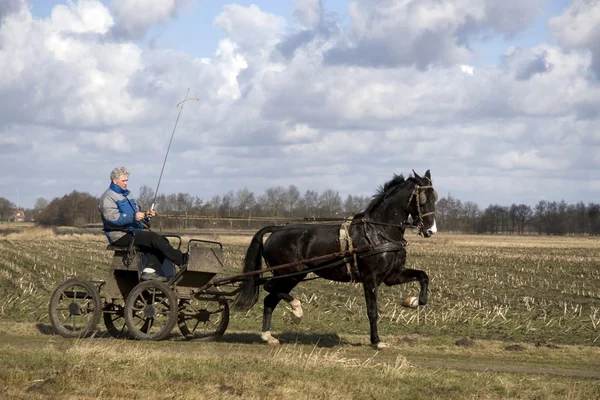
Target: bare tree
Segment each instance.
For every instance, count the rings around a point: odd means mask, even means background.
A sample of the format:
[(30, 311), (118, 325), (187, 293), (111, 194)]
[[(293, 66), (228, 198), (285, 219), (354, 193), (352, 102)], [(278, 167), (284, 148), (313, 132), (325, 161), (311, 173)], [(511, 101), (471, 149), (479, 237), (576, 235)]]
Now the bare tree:
[(220, 215), (222, 216), (226, 216), (231, 217), (234, 206), (234, 194), (232, 190), (231, 189), (228, 193), (223, 196), (222, 201), (220, 208)]
[(255, 205), (256, 201), (253, 193), (246, 188), (238, 190), (235, 195), (234, 204), (240, 216), (251, 215), (251, 208)]
[(588, 203), (588, 218), (590, 226), (590, 234), (594, 236), (600, 234), (600, 204), (594, 203)]
[(547, 216), (547, 206), (548, 202), (544, 200), (540, 200), (535, 206), (535, 211), (534, 211), (537, 223), (538, 233), (540, 235), (544, 232), (546, 232), (546, 228), (547, 222), (546, 220)]
[(47, 199), (43, 198), (38, 198), (36, 201), (34, 206), (34, 210), (39, 211), (45, 208), (49, 203), (49, 202)]
[(351, 216), (365, 210), (369, 202), (369, 198), (365, 196), (355, 196), (349, 194), (344, 202), (343, 208), (346, 216)]
[(220, 195), (216, 195), (215, 194), (209, 203), (209, 211), (210, 209), (214, 213), (214, 217), (219, 217), (220, 215), (221, 206), (222, 202), (222, 198)]
[[(463, 205), (463, 210), (462, 214), (464, 219), (465, 219), (464, 226), (466, 233), (470, 233), (473, 231), (476, 221), (481, 215), (481, 211), (479, 207), (476, 203), (470, 201), (466, 201)], [(436, 207), (436, 223), (437, 221), (437, 205)]]
[(574, 220), (575, 218), (574, 224), (576, 233), (583, 235), (586, 231), (587, 224), (586, 211), (586, 205), (582, 202), (578, 202), (574, 207)]
[(334, 217), (338, 216), (342, 209), (342, 203), (341, 198), (338, 192), (328, 189), (319, 197), (321, 207), (324, 211), (324, 215), (328, 217)]
[(139, 190), (139, 194), (137, 197), (136, 202), (140, 209), (145, 210), (150, 209), (151, 206), (154, 199), (154, 193), (153, 189), (146, 185), (142, 185)]
[(300, 193), (298, 189), (295, 185), (289, 185), (284, 195), (287, 209), (290, 215), (293, 216), (295, 209), (295, 208), (298, 203), (300, 199)]
[(517, 231), (519, 234), (523, 234), (526, 223), (532, 218), (533, 212), (530, 206), (523, 204), (519, 204), (515, 210), (515, 215), (517, 226)]
[(307, 190), (304, 195), (302, 201), (305, 208), (309, 215), (308, 216), (314, 217), (318, 217), (319, 203), (319, 195), (317, 191)]
[(276, 187), (269, 188), (265, 191), (265, 195), (261, 198), (263, 201), (267, 210), (269, 210), (270, 216), (279, 216), (283, 208), (285, 201), (285, 190), (281, 185)]

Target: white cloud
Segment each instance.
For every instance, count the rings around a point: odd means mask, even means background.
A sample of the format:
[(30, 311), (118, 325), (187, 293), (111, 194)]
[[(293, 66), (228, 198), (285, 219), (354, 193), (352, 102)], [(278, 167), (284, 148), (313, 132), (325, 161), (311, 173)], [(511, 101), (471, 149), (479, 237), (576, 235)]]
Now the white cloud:
[(473, 75), (474, 73), (474, 67), (475, 66), (462, 64), (463, 65), (459, 65), (460, 68), (462, 72), (469, 75)]
[(582, 0), (573, 0), (565, 12), (558, 16), (551, 18), (549, 22), (549, 27), (561, 45), (568, 49), (584, 49), (590, 52), (593, 58), (593, 69), (598, 77), (600, 77), (600, 47), (597, 46), (600, 41), (600, 3), (596, 1)]
[(426, 69), (429, 65), (467, 63), (472, 55), (468, 45), (470, 41), (493, 32), (508, 37), (513, 37), (527, 28), (532, 24), (546, 0), (531, 0), (527, 1), (467, 0), (442, 1), (434, 0), (406, 0), (402, 1), (382, 0), (353, 0), (348, 8), (351, 21), (351, 31), (349, 37), (326, 54), (326, 60), (331, 63), (352, 64), (382, 67), (391, 67), (401, 65), (416, 65), (421, 69)]
[(166, 22), (176, 17), (180, 10), (188, 6), (190, 0), (114, 0), (111, 4), (111, 9), (118, 21), (114, 28), (114, 34), (125, 39), (142, 39), (152, 25), (159, 23)]
[(214, 24), (226, 32), (231, 40), (245, 50), (259, 49), (276, 43), (285, 25), (285, 18), (268, 13), (263, 12), (259, 7), (253, 4), (248, 7), (244, 7), (236, 4), (230, 4), (225, 6), (223, 12), (215, 18)]
[(323, 4), (322, 0), (296, 0), (296, 6), (294, 10), (294, 15), (300, 24), (301, 28), (306, 29), (313, 29), (317, 27), (321, 23), (323, 10)]
[[(353, 1), (350, 5), (348, 26), (325, 18), (327, 1), (307, 0), (296, 2), (294, 23), (259, 6), (226, 5), (214, 19), (214, 25), (225, 32), (211, 57), (202, 58), (167, 48), (147, 48), (132, 38), (141, 38), (157, 24), (167, 24), (185, 4), (177, 1), (148, 2), (148, 14), (140, 13), (138, 1), (115, 2), (107, 9), (101, 1), (84, 0), (55, 7), (49, 19), (34, 18), (27, 7), (14, 1), (0, 11), (0, 168), (19, 172), (0, 181), (0, 193), (8, 193), (15, 184), (21, 185), (22, 200), (33, 204), (37, 196), (55, 197), (75, 189), (98, 194), (104, 189), (109, 171), (116, 165), (127, 165), (132, 172), (131, 188), (155, 184), (179, 108), (175, 107), (187, 90), (200, 101), (187, 102), (175, 135), (160, 191), (189, 193), (208, 200), (214, 195), (246, 187), (258, 194), (269, 186), (296, 184), (301, 191), (335, 189), (342, 194), (370, 194), (394, 174), (431, 169), (437, 191), (481, 203), (533, 202), (541, 196), (579, 202), (581, 191), (572, 190), (600, 168), (597, 148), (600, 144), (600, 91), (589, 70), (594, 67), (593, 33), (568, 33), (584, 16), (572, 17), (573, 7), (553, 22), (553, 29), (562, 35), (558, 46), (546, 43), (511, 49), (496, 66), (473, 68), (468, 40), (479, 35), (514, 37), (531, 25), (544, 1)], [(528, 185), (515, 185), (515, 171), (528, 179)]]
[(62, 5), (58, 5), (53, 8), (51, 15), (51, 21), (56, 33), (63, 33), (67, 32), (78, 33), (89, 33), (106, 34), (113, 25), (113, 19), (108, 10), (103, 4), (93, 0), (81, 0), (68, 6)]

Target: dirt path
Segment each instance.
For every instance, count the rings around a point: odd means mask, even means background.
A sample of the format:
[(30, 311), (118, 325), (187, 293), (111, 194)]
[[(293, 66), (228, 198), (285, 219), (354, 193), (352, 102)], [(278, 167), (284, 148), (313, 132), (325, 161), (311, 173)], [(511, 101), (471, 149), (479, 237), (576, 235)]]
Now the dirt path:
[[(523, 365), (534, 361), (529, 356), (523, 358), (523, 364), (511, 361), (501, 362), (501, 356), (474, 353), (472, 349), (464, 354), (449, 354), (426, 347), (421, 351), (412, 347), (386, 349), (375, 353), (370, 347), (357, 343), (351, 343), (338, 346), (324, 346), (323, 351), (343, 351), (344, 356), (365, 362), (372, 362), (396, 365), (399, 357), (405, 357), (409, 364), (421, 368), (484, 372), (549, 375), (566, 377), (600, 379), (600, 362), (583, 363), (581, 369), (565, 368), (573, 359), (577, 359), (578, 354), (567, 356), (561, 361), (548, 362), (540, 361), (539, 366)], [(27, 323), (27, 327), (0, 322), (0, 348), (16, 348), (41, 349), (49, 346), (65, 350), (77, 343), (76, 339), (66, 339), (50, 333), (51, 327), (39, 324), (35, 327)], [(225, 335), (222, 342), (208, 343), (188, 342), (174, 335), (172, 339), (161, 342), (169, 351), (188, 352), (193, 348), (210, 346), (212, 351), (229, 352), (239, 355), (240, 351), (255, 355), (271, 352), (273, 348), (262, 343), (258, 335), (247, 333), (236, 333), (232, 332)], [(316, 345), (302, 342), (282, 344), (281, 350), (288, 346), (305, 349), (306, 354), (315, 351)], [(108, 344), (108, 339), (98, 338), (90, 338), (85, 340), (95, 340)], [(143, 342), (132, 342), (136, 345), (144, 345)], [(596, 347), (589, 350), (596, 353)]]

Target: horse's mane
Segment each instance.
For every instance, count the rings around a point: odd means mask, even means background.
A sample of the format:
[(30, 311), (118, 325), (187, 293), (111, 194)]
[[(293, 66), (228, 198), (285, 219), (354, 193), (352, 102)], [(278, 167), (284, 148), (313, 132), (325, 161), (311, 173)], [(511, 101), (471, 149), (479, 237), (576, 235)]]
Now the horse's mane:
[(386, 197), (388, 195), (400, 185), (404, 183), (406, 180), (402, 174), (398, 175), (394, 174), (393, 178), (382, 186), (380, 186), (370, 202), (363, 212), (359, 213), (362, 215), (367, 214), (375, 209)]

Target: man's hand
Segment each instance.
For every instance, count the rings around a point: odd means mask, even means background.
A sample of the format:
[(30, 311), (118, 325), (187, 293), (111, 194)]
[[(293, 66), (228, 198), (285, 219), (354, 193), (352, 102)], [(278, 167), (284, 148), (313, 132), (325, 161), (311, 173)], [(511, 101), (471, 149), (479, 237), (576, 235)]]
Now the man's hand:
[(152, 209), (150, 209), (145, 212), (146, 219), (147, 218), (151, 218), (156, 216), (157, 214), (156, 210)]
[(135, 216), (135, 220), (138, 221), (140, 221), (144, 219), (145, 218), (145, 214), (142, 212), (136, 212)]

